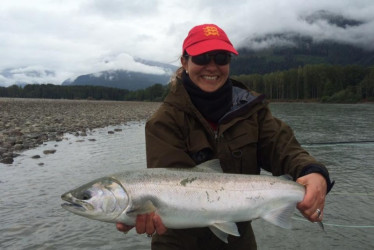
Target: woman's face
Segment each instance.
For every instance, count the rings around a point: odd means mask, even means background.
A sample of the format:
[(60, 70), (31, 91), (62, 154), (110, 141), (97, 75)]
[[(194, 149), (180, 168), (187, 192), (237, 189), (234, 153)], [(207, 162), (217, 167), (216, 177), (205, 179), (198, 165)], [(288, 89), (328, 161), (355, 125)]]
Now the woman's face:
[(212, 58), (209, 63), (205, 65), (200, 65), (196, 64), (191, 60), (191, 56), (187, 57), (181, 57), (181, 62), (183, 67), (186, 71), (193, 82), (202, 90), (206, 92), (213, 92), (217, 90), (224, 85), (229, 76), (229, 63), (225, 65), (217, 65)]

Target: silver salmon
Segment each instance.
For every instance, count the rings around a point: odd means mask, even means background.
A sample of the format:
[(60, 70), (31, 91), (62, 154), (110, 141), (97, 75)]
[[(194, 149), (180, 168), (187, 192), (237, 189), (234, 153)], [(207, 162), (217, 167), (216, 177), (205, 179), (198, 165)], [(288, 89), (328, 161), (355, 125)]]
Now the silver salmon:
[(190, 169), (163, 168), (126, 171), (98, 179), (65, 193), (60, 197), (66, 202), (61, 206), (71, 212), (91, 219), (108, 222), (120, 222), (130, 225), (134, 225), (137, 214), (157, 213), (166, 227), (175, 229), (205, 227), (209, 227), (216, 236), (226, 242), (228, 235), (240, 236), (235, 222), (249, 221), (258, 218), (262, 218), (274, 224), (284, 228), (291, 228), (291, 217), (295, 210), (297, 203), (303, 200), (305, 189), (302, 185), (283, 177), (277, 177), (261, 175), (254, 175), (232, 174), (223, 173), (218, 160), (212, 160)]

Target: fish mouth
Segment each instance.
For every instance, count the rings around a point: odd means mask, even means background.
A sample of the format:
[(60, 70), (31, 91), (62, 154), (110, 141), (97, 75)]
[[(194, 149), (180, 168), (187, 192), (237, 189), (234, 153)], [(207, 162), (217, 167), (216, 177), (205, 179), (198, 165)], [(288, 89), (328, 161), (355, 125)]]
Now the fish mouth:
[(75, 210), (73, 211), (78, 211), (76, 210), (83, 212), (87, 210), (82, 206), (78, 204), (74, 203), (62, 203), (61, 206), (65, 209), (70, 211)]
[(67, 210), (78, 210), (84, 212), (82, 211), (86, 211), (86, 209), (82, 206), (81, 205), (76, 203), (71, 202), (69, 203), (62, 203), (61, 206), (62, 207), (66, 209)]

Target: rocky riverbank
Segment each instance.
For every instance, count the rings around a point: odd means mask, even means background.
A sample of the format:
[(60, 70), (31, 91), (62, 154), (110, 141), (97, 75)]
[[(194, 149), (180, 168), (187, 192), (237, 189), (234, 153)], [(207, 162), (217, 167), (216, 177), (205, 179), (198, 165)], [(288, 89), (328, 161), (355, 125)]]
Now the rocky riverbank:
[(105, 127), (111, 125), (123, 124), (130, 121), (144, 120), (150, 117), (155, 111), (161, 103), (141, 102), (98, 101), (76, 100), (27, 99), (0, 98), (0, 162), (10, 164), (20, 151), (35, 147), (46, 141), (55, 140), (61, 140), (64, 133), (73, 133), (83, 135), (89, 130), (96, 128)]

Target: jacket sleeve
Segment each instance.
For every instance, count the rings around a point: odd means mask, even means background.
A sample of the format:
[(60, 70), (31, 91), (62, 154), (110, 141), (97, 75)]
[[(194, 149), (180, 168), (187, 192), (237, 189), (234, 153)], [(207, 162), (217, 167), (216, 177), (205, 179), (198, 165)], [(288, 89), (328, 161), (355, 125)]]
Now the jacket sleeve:
[(261, 167), (275, 175), (289, 174), (296, 180), (301, 174), (304, 168), (313, 165), (328, 173), (327, 170), (323, 164), (318, 162), (305, 150), (301, 146), (297, 140), (291, 128), (287, 124), (272, 116), (270, 111), (267, 106), (266, 108), (260, 110), (258, 114), (259, 116), (259, 143), (258, 148), (259, 162)]
[(145, 129), (147, 164), (147, 168), (170, 167), (192, 167), (196, 165), (187, 152), (183, 131), (183, 126), (181, 126), (180, 121), (183, 121), (184, 112), (177, 112), (172, 108), (165, 104), (163, 104), (159, 110), (147, 121)]

